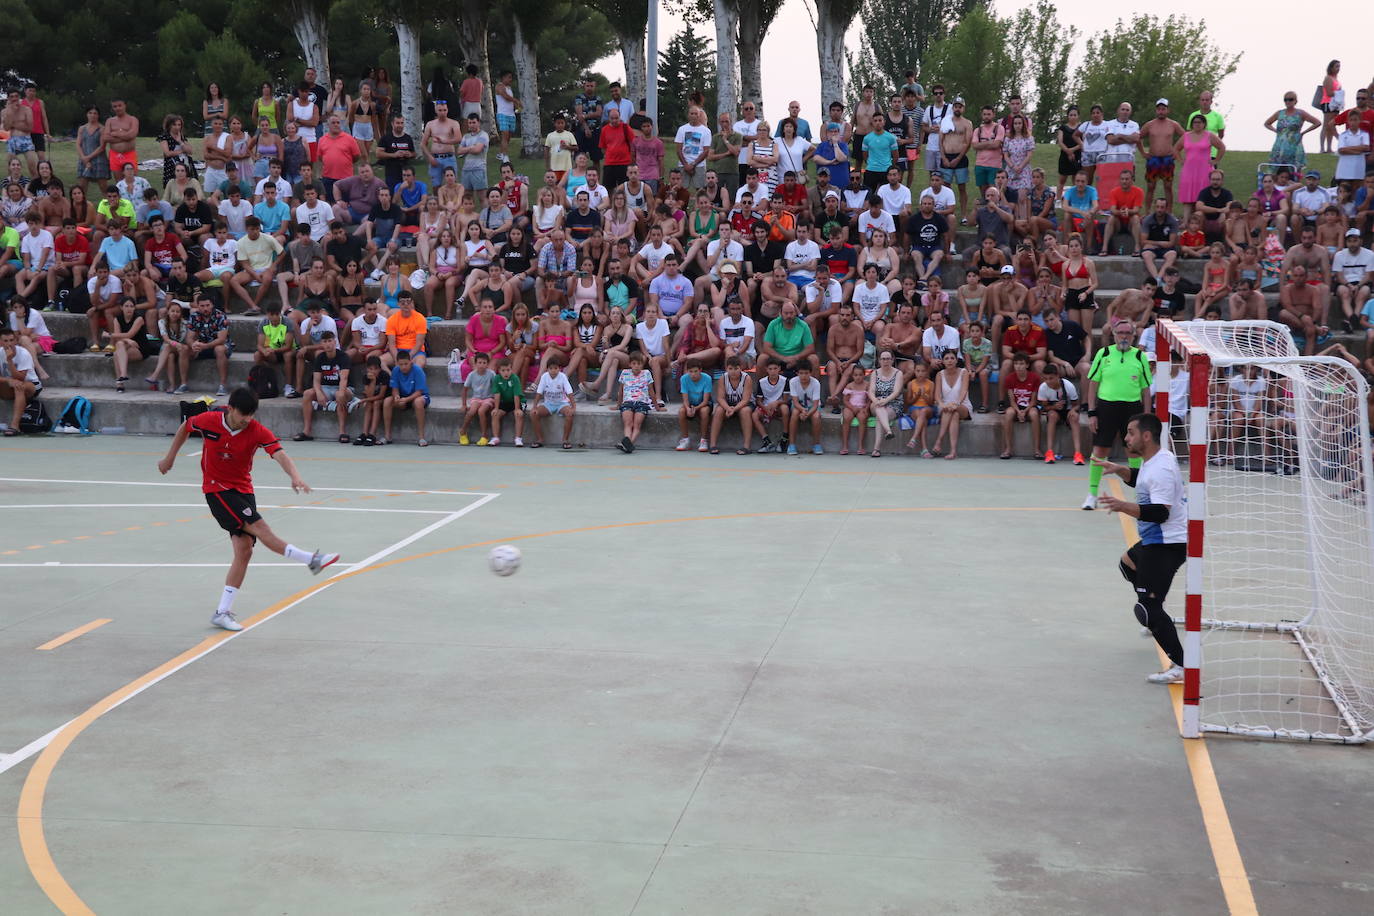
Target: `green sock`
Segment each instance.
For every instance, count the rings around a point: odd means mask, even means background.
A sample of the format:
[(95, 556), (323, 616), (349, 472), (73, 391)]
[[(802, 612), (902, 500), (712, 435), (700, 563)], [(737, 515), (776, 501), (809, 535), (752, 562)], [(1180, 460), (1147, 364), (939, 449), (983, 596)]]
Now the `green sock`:
[(1098, 495), (1103, 472), (1102, 467), (1096, 463), (1091, 463), (1089, 474), (1090, 493), (1094, 496)]
[(1129, 467), (1133, 469), (1137, 469), (1141, 468), (1143, 464), (1143, 460), (1139, 456), (1129, 458), (1128, 463)]

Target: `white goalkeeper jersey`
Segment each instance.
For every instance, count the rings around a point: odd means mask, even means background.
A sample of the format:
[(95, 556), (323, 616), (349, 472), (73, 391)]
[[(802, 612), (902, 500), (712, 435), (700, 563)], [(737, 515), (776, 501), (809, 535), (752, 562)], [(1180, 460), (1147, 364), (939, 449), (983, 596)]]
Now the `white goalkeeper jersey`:
[(1137, 500), (1140, 505), (1168, 505), (1169, 511), (1167, 519), (1161, 523), (1136, 520), (1141, 543), (1148, 545), (1186, 543), (1188, 515), (1186, 490), (1179, 470), (1177, 457), (1169, 450), (1163, 448), (1141, 466), (1136, 479)]

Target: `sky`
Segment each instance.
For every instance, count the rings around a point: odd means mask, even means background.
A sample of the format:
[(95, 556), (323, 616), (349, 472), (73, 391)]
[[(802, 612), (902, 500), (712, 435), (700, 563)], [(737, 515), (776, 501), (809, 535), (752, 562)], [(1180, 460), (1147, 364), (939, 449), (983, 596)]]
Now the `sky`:
[[(1216, 91), (1214, 104), (1227, 120), (1226, 143), (1239, 150), (1269, 149), (1273, 136), (1261, 126), (1267, 117), (1282, 106), (1283, 92), (1295, 89), (1301, 106), (1306, 108), (1330, 58), (1340, 59), (1349, 104), (1353, 104), (1354, 88), (1374, 80), (1374, 49), (1367, 40), (1323, 44), (1308, 40), (1280, 47), (1276, 40), (1278, 24), (1250, 0), (1212, 0), (1201, 16), (1198, 5), (1180, 0), (1153, 0), (1148, 11), (1161, 17), (1174, 13), (1205, 20), (1216, 44), (1225, 50), (1243, 52), (1236, 72)], [(815, 34), (804, 0), (787, 0), (763, 45), (763, 83), (765, 116), (771, 121), (785, 113), (788, 100), (795, 99), (802, 103), (802, 116), (816, 124), (820, 113), (820, 80), (815, 54)], [(1057, 0), (1060, 22), (1076, 26), (1085, 36), (1110, 28), (1123, 14), (1120, 8), (1094, 0)], [(661, 49), (682, 26), (681, 20), (662, 10), (659, 19)], [(598, 63), (596, 69), (612, 78), (624, 78), (624, 65), (619, 53)], [(995, 0), (994, 8), (1003, 15), (1021, 6), (1005, 0)], [(857, 52), (858, 30), (850, 29), (848, 45)], [(1183, 109), (1176, 101), (1172, 113), (1183, 118), (1194, 106)], [(1309, 153), (1315, 151), (1316, 137), (1308, 136)], [(713, 38), (714, 32), (709, 24), (700, 31)], [(920, 74), (923, 84), (939, 76)], [(1335, 28), (1326, 34), (1340, 35)]]

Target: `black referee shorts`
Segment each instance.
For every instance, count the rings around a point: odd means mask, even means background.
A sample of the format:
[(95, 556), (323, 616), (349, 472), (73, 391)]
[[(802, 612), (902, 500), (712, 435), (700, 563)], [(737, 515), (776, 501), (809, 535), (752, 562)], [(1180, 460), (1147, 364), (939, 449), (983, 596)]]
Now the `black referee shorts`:
[(1093, 437), (1093, 447), (1110, 448), (1118, 436), (1124, 441), (1130, 419), (1142, 411), (1141, 401), (1121, 402), (1099, 400), (1097, 406), (1097, 430)]
[(261, 520), (262, 516), (257, 512), (255, 495), (230, 489), (206, 493), (205, 497), (213, 516), (219, 525), (231, 536), (254, 537), (250, 533), (244, 530), (244, 526)]

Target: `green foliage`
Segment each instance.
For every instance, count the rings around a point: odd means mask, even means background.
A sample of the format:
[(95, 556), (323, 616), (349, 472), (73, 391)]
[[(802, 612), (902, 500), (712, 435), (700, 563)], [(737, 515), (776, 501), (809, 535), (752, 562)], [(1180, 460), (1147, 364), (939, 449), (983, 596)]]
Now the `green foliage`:
[(882, 95), (903, 84), (906, 70), (915, 70), (922, 83), (938, 79), (926, 64), (929, 46), (949, 33), (951, 24), (960, 21), (976, 6), (986, 7), (986, 0), (864, 0), (861, 15), (863, 22), (882, 23), (881, 27), (864, 30), (861, 36), (861, 48), (859, 58), (849, 58), (850, 80), (860, 86), (871, 82)]
[[(542, 11), (532, 22), (526, 20), (526, 37), (534, 45), (539, 65), (539, 83), (541, 106), (545, 129), (551, 129), (551, 117), (556, 110), (569, 110), (574, 96), (580, 92), (579, 79), (599, 60), (617, 51), (619, 43), (604, 16), (586, 5), (564, 1), (545, 3)], [(513, 42), (513, 24), (510, 17), (502, 15), (492, 18), (489, 51), (493, 80), (504, 69), (514, 70), (514, 62), (510, 52)], [(606, 81), (602, 79), (597, 81), (604, 92)]]
[(1076, 72), (1076, 92), (1082, 109), (1099, 102), (1111, 114), (1122, 100), (1132, 103), (1137, 113), (1153, 113), (1153, 101), (1160, 96), (1172, 100), (1174, 117), (1184, 117), (1194, 109), (1196, 98), (1203, 89), (1215, 89), (1235, 70), (1241, 54), (1227, 54), (1210, 41), (1206, 23), (1179, 16), (1159, 17), (1138, 13), (1128, 22), (1118, 21), (1115, 27), (1088, 38), (1085, 48), (1085, 62)]
[(687, 96), (691, 91), (702, 90), (706, 97), (706, 112), (715, 111), (715, 60), (711, 40), (696, 33), (694, 26), (689, 22), (684, 30), (674, 35), (660, 57), (658, 68), (659, 90), (659, 110), (658, 125), (660, 134), (670, 132), (687, 120)]
[(1020, 9), (1011, 28), (1013, 45), (1022, 49), (1027, 72), (1034, 78), (1033, 90), (1025, 93), (1026, 110), (1030, 113), (1037, 141), (1051, 140), (1054, 128), (1061, 122), (1069, 96), (1069, 54), (1079, 34), (1076, 28), (1062, 26), (1058, 19), (1057, 8), (1052, 0), (1038, 0), (1035, 7)]
[(930, 44), (922, 70), (932, 81), (940, 81), (947, 89), (947, 98), (962, 95), (966, 100), (966, 116), (976, 122), (978, 109), (985, 103), (1001, 109), (1007, 97), (1019, 90), (1025, 50), (1011, 41), (1012, 22), (998, 17), (983, 6), (974, 6), (951, 32)]

